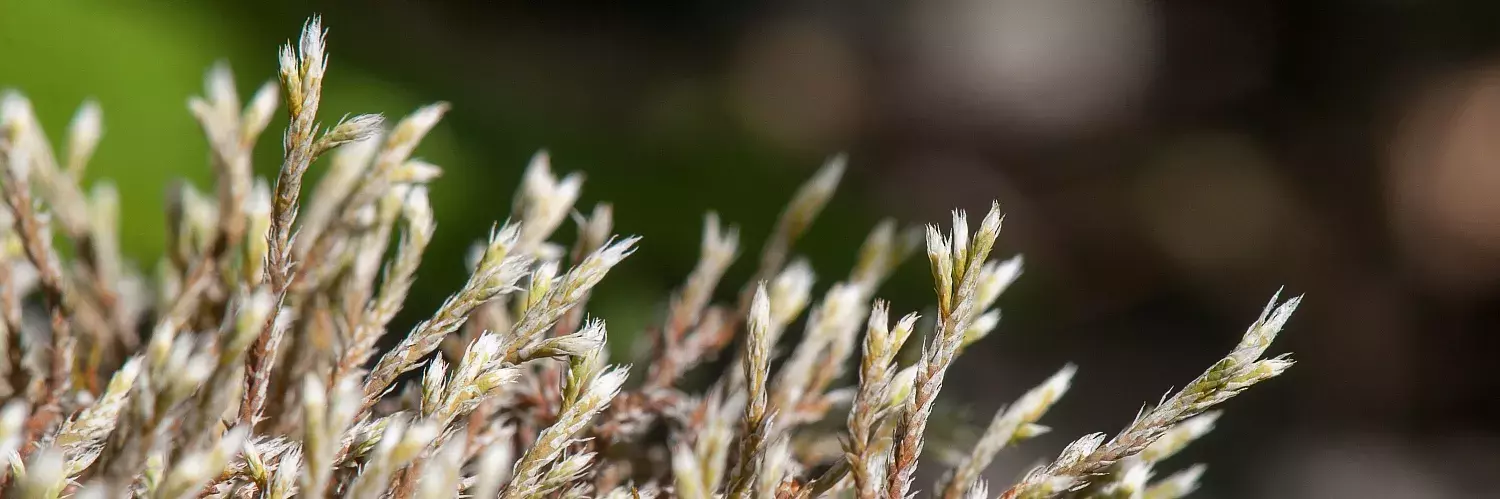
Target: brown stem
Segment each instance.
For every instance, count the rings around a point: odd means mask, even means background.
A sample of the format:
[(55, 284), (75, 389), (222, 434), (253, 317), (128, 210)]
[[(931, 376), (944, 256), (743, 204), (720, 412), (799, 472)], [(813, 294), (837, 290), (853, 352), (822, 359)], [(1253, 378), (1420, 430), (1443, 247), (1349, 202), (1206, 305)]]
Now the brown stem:
[[(44, 399), (27, 422), (23, 439), (28, 444), (21, 449), (23, 458), (34, 449), (39, 436), (52, 425), (60, 414), (58, 403), (67, 388), (70, 376), (73, 339), (67, 322), (68, 312), (65, 297), (65, 283), (51, 249), (49, 240), (45, 238), (41, 223), (34, 211), (28, 185), (25, 179), (15, 174), (17, 169), (7, 161), (3, 168), (5, 199), (14, 216), (25, 252), (38, 272), (39, 281), (52, 317), (52, 359)], [(9, 159), (9, 143), (4, 143), (0, 150), (0, 155)]]

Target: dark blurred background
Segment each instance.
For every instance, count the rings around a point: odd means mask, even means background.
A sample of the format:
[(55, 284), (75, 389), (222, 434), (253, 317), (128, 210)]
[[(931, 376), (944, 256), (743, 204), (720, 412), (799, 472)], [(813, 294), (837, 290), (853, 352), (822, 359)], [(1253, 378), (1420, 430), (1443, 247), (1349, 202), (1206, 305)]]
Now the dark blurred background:
[[(95, 96), (105, 109), (106, 135), (87, 177), (113, 179), (123, 192), (125, 251), (149, 269), (163, 247), (163, 191), (171, 177), (208, 185), (207, 149), (184, 104), (214, 60), (230, 60), (244, 95), (274, 75), (275, 51), (313, 12), (325, 15), (331, 55), (322, 115), (379, 111), (395, 119), (427, 101), (450, 100), (455, 108), (417, 153), (447, 170), (432, 190), (440, 228), (401, 324), (412, 324), (461, 283), (463, 250), (506, 213), (522, 166), (539, 147), (552, 151), (555, 169), (588, 173), (581, 207), (612, 200), (620, 231), (645, 235), (642, 249), (604, 283), (591, 311), (608, 319), (617, 341), (657, 319), (665, 295), (693, 265), (702, 211), (713, 208), (742, 227), (753, 251), (796, 186), (829, 154), (847, 150), (852, 164), (839, 195), (798, 250), (812, 258), (824, 286), (846, 273), (864, 233), (882, 216), (914, 223), (942, 221), (953, 206), (980, 212), (994, 198), (1008, 211), (1001, 250), (1026, 254), (1027, 274), (1002, 303), (1007, 316), (995, 335), (961, 357), (944, 398), (954, 428), (985, 423), (992, 412), (1069, 360), (1082, 365), (1073, 391), (1045, 421), (1057, 431), (1003, 454), (988, 478), (1004, 483), (1082, 432), (1118, 430), (1145, 403), (1188, 381), (1231, 346), (1277, 287), (1309, 296), (1277, 347), (1301, 361), (1290, 373), (1233, 401), (1217, 430), (1159, 473), (1202, 459), (1212, 462), (1201, 496), (1230, 498), (1493, 497), (1492, 478), (1500, 464), (1500, 377), (1490, 365), (1500, 347), (1500, 123), (1500, 4), (1482, 1), (1173, 1), (1073, 0), (490, 2), (141, 2), (0, 0), (0, 85), (25, 90), (56, 138), (81, 99)], [(931, 303), (925, 264), (911, 263), (881, 293), (904, 311)], [(280, 147), (274, 122), (256, 160), (262, 175), (273, 172)], [(727, 297), (750, 273), (743, 260), (728, 276)]]

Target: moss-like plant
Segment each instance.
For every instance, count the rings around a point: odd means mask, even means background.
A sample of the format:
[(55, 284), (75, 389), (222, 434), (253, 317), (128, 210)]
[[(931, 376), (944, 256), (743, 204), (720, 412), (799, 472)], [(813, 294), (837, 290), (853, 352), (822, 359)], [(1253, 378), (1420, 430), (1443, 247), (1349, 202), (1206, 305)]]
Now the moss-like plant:
[[(901, 499), (910, 496), (933, 406), (955, 357), (998, 325), (996, 301), (1021, 272), (1022, 260), (990, 258), (1002, 221), (997, 203), (971, 232), (966, 214), (956, 211), (947, 232), (927, 226), (924, 237), (937, 303), (930, 334), (920, 335), (916, 313), (890, 323), (889, 305), (875, 298), (885, 277), (922, 245), (923, 235), (884, 221), (872, 230), (850, 275), (813, 301), (811, 267), (791, 250), (828, 201), (845, 168), (834, 158), (795, 194), (760, 253), (753, 276), (731, 304), (712, 299), (722, 277), (740, 254), (740, 232), (707, 214), (700, 260), (670, 302), (638, 382), (627, 383), (631, 369), (606, 359), (606, 324), (584, 314), (592, 289), (631, 254), (640, 239), (612, 235), (613, 212), (607, 204), (575, 217), (579, 233), (570, 248), (551, 241), (575, 208), (582, 177), (553, 175), (545, 153), (532, 159), (509, 217), (475, 247), (469, 280), (387, 352), (376, 348), (408, 294), (435, 227), (427, 190), (441, 169), (411, 156), (448, 107), (427, 105), (389, 127), (379, 115), (359, 115), (321, 127), (318, 109), (327, 63), (322, 23), (313, 17), (296, 43), (280, 50), (280, 85), (268, 83), (242, 104), (226, 66), (210, 69), (204, 96), (189, 101), (213, 151), (214, 193), (183, 186), (171, 192), (169, 251), (150, 280), (137, 272), (118, 252), (117, 192), (105, 182), (85, 191), (79, 180), (103, 130), (99, 106), (86, 102), (70, 127), (62, 154), (55, 153), (24, 96), (6, 92), (0, 124), (0, 340), (0, 388), (9, 401), (0, 412), (0, 460), (7, 494), (27, 498), (84, 497), (565, 497), (784, 498), (822, 496)], [(1004, 498), (1174, 498), (1190, 492), (1204, 469), (1200, 465), (1152, 482), (1153, 467), (1210, 429), (1219, 413), (1209, 410), (1250, 386), (1282, 373), (1292, 361), (1263, 355), (1297, 305), (1296, 298), (1278, 305), (1274, 299), (1233, 350), (1184, 388), (1146, 409), (1118, 435), (1086, 435), (997, 495)], [(1047, 431), (1038, 422), (1068, 388), (1076, 368), (1067, 366), (997, 413), (969, 454), (929, 492), (945, 499), (989, 497), (982, 473), (1001, 448)], [(270, 183), (252, 177), (252, 148), (279, 105), (290, 117), (279, 174)], [(704, 394), (681, 388), (684, 373), (726, 351), (733, 366)], [(780, 337), (809, 307), (804, 332), (773, 371)], [(304, 198), (303, 175), (325, 154), (329, 171)], [(922, 345), (915, 364), (900, 366), (897, 353), (912, 340)], [(53, 240), (72, 245), (70, 260), (61, 258)]]

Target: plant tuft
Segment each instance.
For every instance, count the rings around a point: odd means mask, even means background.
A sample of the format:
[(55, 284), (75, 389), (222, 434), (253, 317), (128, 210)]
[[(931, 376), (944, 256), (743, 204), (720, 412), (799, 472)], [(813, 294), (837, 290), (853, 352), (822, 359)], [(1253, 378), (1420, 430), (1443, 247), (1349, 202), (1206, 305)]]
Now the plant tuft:
[[(554, 175), (548, 154), (538, 152), (526, 170), (510, 215), (474, 245), (468, 280), (409, 332), (391, 331), (391, 321), (406, 301), (436, 227), (429, 199), (442, 169), (411, 155), (449, 107), (436, 102), (392, 123), (373, 113), (331, 120), (318, 114), (329, 46), (319, 17), (280, 52), (278, 76), (241, 103), (226, 64), (209, 69), (203, 95), (188, 101), (211, 149), (212, 190), (185, 185), (170, 192), (168, 251), (148, 278), (118, 252), (118, 192), (105, 181), (84, 190), (81, 178), (105, 128), (99, 104), (86, 100), (56, 151), (21, 93), (5, 92), (0, 104), (0, 396), (0, 484), (7, 497), (442, 498), (772, 498), (839, 497), (903, 499), (918, 494), (917, 473), (935, 404), (955, 359), (999, 325), (998, 300), (1022, 272), (1021, 258), (990, 258), (1003, 223), (998, 202), (971, 229), (967, 213), (954, 211), (950, 226), (902, 229), (892, 220), (878, 223), (858, 251), (855, 267), (814, 300), (812, 267), (792, 251), (827, 203), (845, 168), (844, 157), (834, 157), (793, 196), (754, 262), (753, 276), (730, 303), (713, 299), (725, 273), (744, 253), (739, 229), (710, 212), (705, 217), (700, 259), (669, 299), (662, 321), (646, 334), (654, 348), (636, 367), (607, 358), (607, 322), (587, 315), (592, 290), (641, 245), (639, 237), (613, 235), (614, 208), (604, 203), (579, 216), (580, 174)], [(1007, 488), (991, 487), (981, 478), (998, 451), (1049, 430), (1040, 421), (1067, 392), (1078, 368), (1068, 364), (997, 412), (975, 444), (927, 493), (943, 499), (998, 498), (1176, 498), (1192, 491), (1206, 468), (1195, 464), (1152, 480), (1159, 465), (1215, 426), (1220, 403), (1292, 366), (1289, 358), (1265, 353), (1301, 300), (1272, 300), (1237, 346), (1193, 381), (1145, 409), (1119, 433), (1085, 435)], [(918, 248), (924, 248), (936, 292), (931, 331), (876, 297), (884, 280)], [(253, 178), (251, 151), (279, 106), (289, 118), (277, 177)], [(684, 375), (726, 352), (731, 367), (705, 391), (688, 388)], [(579, 234), (569, 248), (553, 237), (572, 213)], [(327, 172), (317, 185), (304, 190), (304, 174), (325, 155)], [(396, 346), (382, 353), (376, 346), (388, 334), (402, 335)], [(921, 351), (913, 364), (898, 361), (903, 347)], [(784, 334), (805, 314), (801, 334)]]

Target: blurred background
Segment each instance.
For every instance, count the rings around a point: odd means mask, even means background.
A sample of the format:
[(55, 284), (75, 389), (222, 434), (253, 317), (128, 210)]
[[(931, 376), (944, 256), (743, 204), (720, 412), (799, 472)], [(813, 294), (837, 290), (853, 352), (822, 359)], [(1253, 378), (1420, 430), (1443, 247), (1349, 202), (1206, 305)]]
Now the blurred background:
[[(757, 245), (796, 186), (833, 152), (848, 151), (852, 164), (840, 192), (798, 250), (813, 260), (823, 286), (846, 274), (865, 232), (883, 216), (911, 223), (941, 222), (953, 206), (980, 212), (995, 198), (1008, 212), (1000, 252), (1026, 254), (1027, 274), (1002, 300), (1006, 316), (997, 333), (961, 357), (944, 396), (945, 425), (953, 440), (1069, 360), (1081, 365), (1074, 389), (1045, 421), (1056, 431), (1002, 454), (988, 478), (1006, 483), (1080, 433), (1120, 429), (1144, 403), (1186, 382), (1229, 349), (1277, 288), (1309, 296), (1275, 349), (1296, 352), (1298, 367), (1232, 402), (1218, 429), (1159, 472), (1207, 459), (1204, 498), (1488, 497), (1500, 454), (1500, 377), (1490, 365), (1500, 347), (1500, 102), (1500, 3), (1414, 0), (1245, 1), (1045, 0), (497, 2), (143, 2), (0, 0), (0, 85), (26, 91), (55, 138), (84, 97), (101, 101), (107, 131), (87, 178), (111, 178), (122, 191), (125, 252), (148, 269), (163, 248), (163, 194), (170, 178), (209, 186), (207, 147), (185, 108), (210, 63), (229, 60), (244, 95), (274, 75), (275, 51), (313, 12), (325, 15), (331, 54), (322, 115), (380, 111), (393, 119), (436, 99), (454, 108), (417, 154), (446, 168), (432, 192), (440, 228), (398, 329), (431, 311), (463, 278), (464, 249), (506, 215), (521, 169), (532, 152), (546, 147), (557, 170), (587, 172), (582, 206), (613, 201), (619, 231), (645, 235), (642, 249), (604, 283), (590, 311), (608, 319), (618, 341), (658, 319), (666, 294), (692, 268), (703, 211), (714, 208)], [(881, 291), (901, 312), (930, 306), (926, 265), (910, 263)], [(270, 131), (258, 151), (257, 171), (274, 172), (281, 142)], [(720, 290), (729, 297), (750, 272), (745, 257)]]

